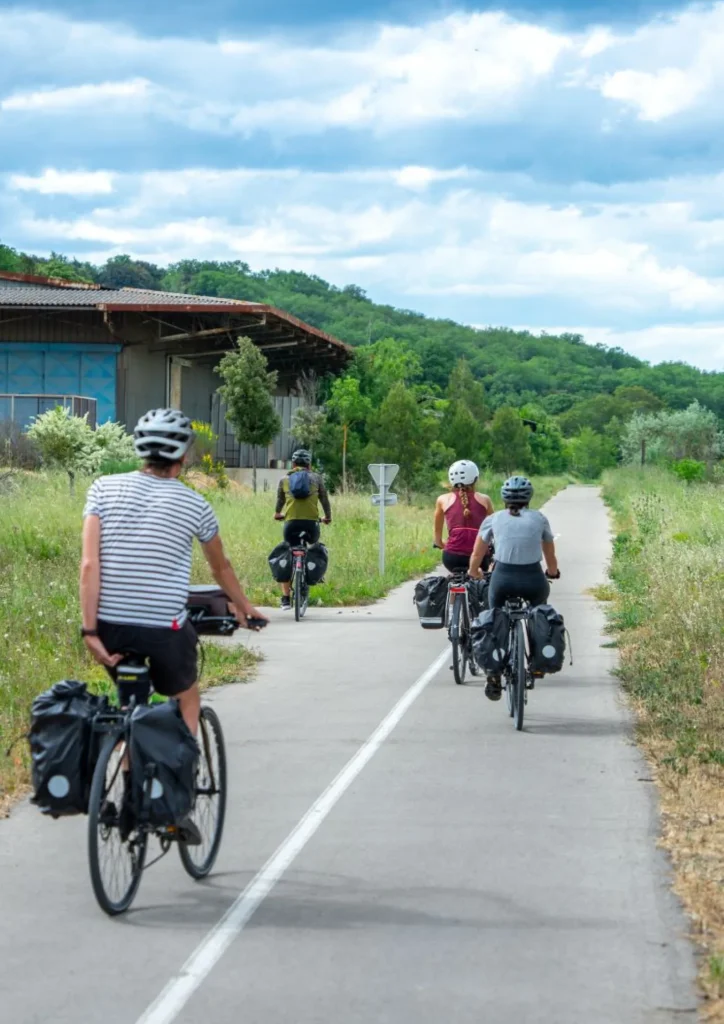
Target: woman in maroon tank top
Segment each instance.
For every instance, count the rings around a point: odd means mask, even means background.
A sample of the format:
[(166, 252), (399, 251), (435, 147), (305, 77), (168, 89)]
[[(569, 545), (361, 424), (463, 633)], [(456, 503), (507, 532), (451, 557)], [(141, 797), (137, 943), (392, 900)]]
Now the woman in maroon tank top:
[[(486, 495), (477, 493), (475, 488), (479, 475), (478, 467), (469, 460), (461, 460), (451, 465), (448, 474), (453, 493), (443, 494), (437, 499), (434, 520), (434, 543), (443, 550), (442, 562), (449, 572), (467, 568), (480, 527), (484, 519), (494, 511), (491, 499)], [(443, 526), (447, 524), (448, 539), (443, 548)]]

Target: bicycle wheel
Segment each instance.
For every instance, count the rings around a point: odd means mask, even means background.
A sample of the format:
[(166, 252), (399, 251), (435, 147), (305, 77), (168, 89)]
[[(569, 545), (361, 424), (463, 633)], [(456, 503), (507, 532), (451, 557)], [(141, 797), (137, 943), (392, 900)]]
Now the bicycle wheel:
[(121, 838), (120, 816), (124, 795), (124, 782), (121, 764), (126, 748), (125, 742), (119, 743), (118, 736), (109, 736), (102, 747), (93, 776), (89, 801), (88, 852), (92, 887), (99, 905), (107, 914), (114, 916), (128, 910), (139, 887), (144, 864), (147, 842), (147, 832), (133, 829), (126, 839)]
[(182, 841), (179, 842), (179, 852), (183, 866), (191, 877), (198, 880), (207, 876), (216, 860), (224, 827), (227, 791), (227, 771), (224, 738), (219, 718), (213, 709), (205, 706), (201, 709), (199, 727), (199, 744), (201, 752), (197, 775), (195, 803), (190, 816), (198, 828), (202, 838), (201, 845), (188, 845)]
[(454, 602), (450, 634), (453, 656), (453, 671), (456, 684), (463, 685), (465, 681), (468, 660), (467, 639), (464, 628), (465, 624), (465, 617), (462, 611), (463, 603), (459, 598)]
[(516, 652), (514, 669), (515, 697), (516, 704), (515, 725), (517, 731), (521, 731), (523, 726), (526, 696), (526, 658), (523, 620), (519, 620), (516, 627), (516, 642), (515, 646)]
[(295, 617), (295, 621), (300, 621), (303, 617), (306, 611), (306, 604), (305, 585), (301, 571), (295, 571), (293, 583), (293, 597)]
[(504, 675), (505, 683), (506, 700), (509, 716), (514, 717), (516, 708), (515, 693), (515, 671), (516, 667), (515, 656), (515, 641), (516, 633), (514, 628), (512, 628), (509, 635), (508, 648), (510, 655)]

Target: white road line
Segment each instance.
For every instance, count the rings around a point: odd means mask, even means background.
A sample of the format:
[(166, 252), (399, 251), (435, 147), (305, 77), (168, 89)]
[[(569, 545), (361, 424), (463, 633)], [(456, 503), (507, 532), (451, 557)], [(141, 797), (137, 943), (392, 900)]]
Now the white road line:
[(451, 656), (447, 647), (408, 690), (308, 811), (267, 862), (238, 897), (216, 926), (207, 934), (180, 970), (138, 1020), (136, 1024), (170, 1024), (177, 1016), (194, 992), (198, 988), (321, 825), (340, 799), (392, 732), (409, 709)]

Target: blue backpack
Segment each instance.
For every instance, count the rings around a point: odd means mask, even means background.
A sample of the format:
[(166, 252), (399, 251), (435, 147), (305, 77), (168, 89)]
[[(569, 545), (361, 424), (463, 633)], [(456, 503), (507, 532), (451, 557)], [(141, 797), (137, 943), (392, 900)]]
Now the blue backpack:
[(307, 470), (298, 470), (289, 475), (289, 492), (294, 499), (305, 499), (311, 496), (312, 490), (312, 482), (311, 473)]

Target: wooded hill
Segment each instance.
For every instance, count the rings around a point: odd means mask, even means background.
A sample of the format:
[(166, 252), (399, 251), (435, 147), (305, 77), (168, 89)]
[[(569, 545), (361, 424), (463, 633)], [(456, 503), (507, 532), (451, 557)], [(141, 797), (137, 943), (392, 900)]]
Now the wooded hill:
[[(360, 381), (360, 394), (370, 402), (369, 410), (357, 409), (349, 425), (356, 434), (350, 445), (362, 458), (378, 437), (378, 454), (384, 454), (382, 441), (392, 422), (378, 426), (382, 403), (397, 382), (412, 390), (420, 409), (440, 427), (433, 439), (446, 449), (433, 460), (443, 462), (450, 452), (489, 461), (494, 458), (490, 435), (484, 438), (469, 420), (490, 422), (498, 410), (512, 408), (537, 421), (561, 458), (525, 457), (531, 471), (558, 471), (566, 465), (584, 471), (575, 455), (576, 439), (599, 450), (585, 473), (612, 463), (619, 454), (622, 427), (634, 414), (686, 409), (696, 401), (724, 420), (724, 373), (705, 372), (678, 361), (653, 366), (617, 348), (586, 344), (583, 337), (573, 334), (538, 336), (501, 327), (479, 329), (374, 302), (356, 285), (338, 288), (317, 277), (295, 271), (252, 271), (246, 263), (185, 260), (165, 268), (117, 255), (99, 267), (55, 254), (44, 260), (0, 245), (0, 269), (93, 281), (110, 287), (133, 286), (264, 302), (275, 305), (361, 349), (362, 358), (349, 372)], [(342, 426), (339, 414), (330, 416), (329, 428)], [(542, 449), (543, 437), (530, 437), (531, 445)], [(331, 467), (337, 461), (330, 449), (328, 460)], [(461, 419), (463, 406), (472, 415)], [(321, 397), (329, 397), (329, 381)]]

